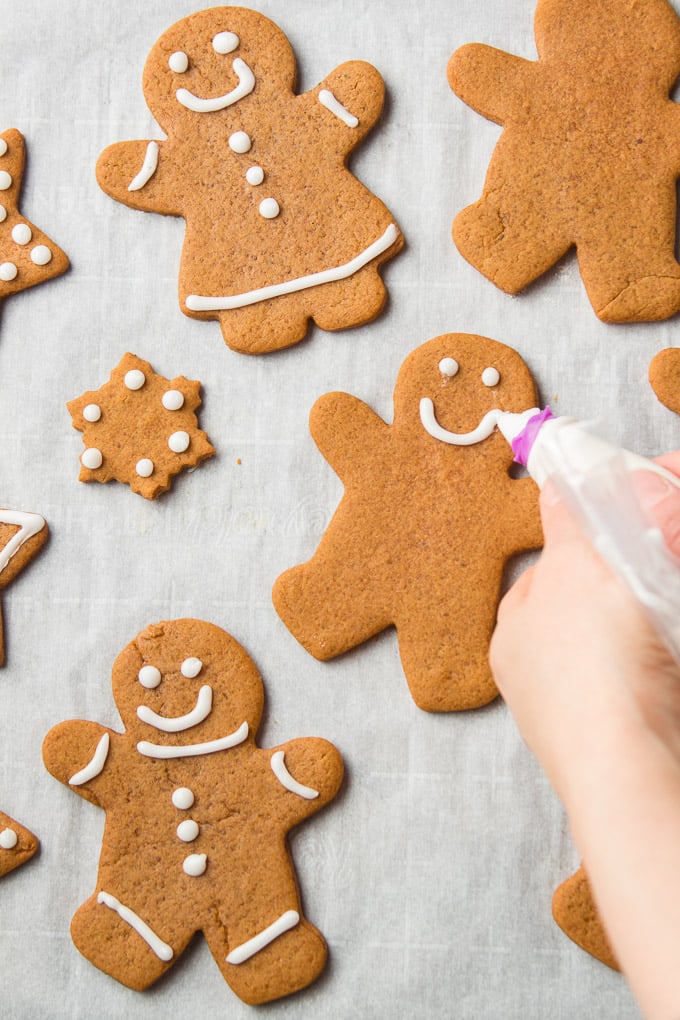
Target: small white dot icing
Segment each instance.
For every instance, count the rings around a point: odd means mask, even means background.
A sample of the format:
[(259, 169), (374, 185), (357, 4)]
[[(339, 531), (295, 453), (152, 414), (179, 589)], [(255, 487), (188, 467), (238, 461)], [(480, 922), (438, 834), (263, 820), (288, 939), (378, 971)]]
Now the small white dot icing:
[(490, 387), (496, 386), (500, 380), (500, 373), (495, 367), (487, 367), (483, 372), (481, 377), (483, 385)]
[(229, 136), (228, 143), (230, 148), (236, 153), (244, 154), (248, 152), (252, 145), (252, 141), (249, 135), (244, 131), (236, 131)]
[(27, 245), (32, 239), (32, 232), (28, 224), (21, 223), (16, 225), (12, 228), (11, 235), (13, 240), (20, 245)]
[(10, 282), (16, 278), (18, 271), (16, 265), (11, 262), (5, 262), (0, 265), (0, 280), (6, 282)]
[(224, 55), (234, 51), (238, 46), (240, 41), (238, 36), (234, 33), (229, 31), (224, 31), (219, 33), (213, 38), (212, 43), (215, 52)]
[(188, 433), (184, 431), (179, 431), (172, 433), (168, 440), (168, 445), (171, 450), (176, 453), (182, 453), (186, 451), (190, 444), (190, 437)]
[(195, 799), (192, 790), (186, 787), (179, 787), (174, 790), (171, 797), (173, 805), (180, 810), (187, 810), (193, 806)]
[(42, 266), (48, 264), (52, 258), (51, 250), (45, 245), (37, 245), (31, 250), (30, 257), (34, 264)]
[(195, 657), (189, 657), (183, 661), (180, 668), (183, 676), (187, 678), (195, 678), (201, 671), (203, 664), (201, 660)]
[(145, 379), (144, 373), (136, 369), (126, 372), (124, 379), (124, 383), (127, 388), (134, 391), (139, 390), (144, 384), (146, 380)]
[(176, 51), (168, 58), (168, 65), (173, 72), (180, 73), (184, 73), (188, 68), (189, 61), (187, 55), (182, 51)]
[(82, 413), (85, 420), (91, 423), (95, 423), (99, 421), (101, 417), (101, 409), (98, 404), (93, 403), (85, 406)]
[(442, 359), (439, 363), (439, 371), (444, 375), (448, 377), (452, 377), (456, 375), (459, 369), (459, 366), (456, 360), (450, 357)]
[(179, 824), (176, 830), (178, 838), (184, 842), (192, 842), (199, 836), (199, 825), (192, 819), (186, 819)]
[(0, 138), (0, 156), (2, 156), (6, 154), (8, 147), (6, 142), (4, 139)]
[(6, 171), (0, 171), (0, 190), (5, 190), (9, 189), (12, 185), (12, 178), (10, 174)]
[(255, 166), (251, 166), (246, 172), (246, 179), (249, 184), (253, 186), (258, 186), (264, 181), (264, 170), (258, 165)]
[(269, 197), (262, 201), (259, 206), (259, 211), (262, 216), (267, 219), (273, 219), (279, 215), (280, 209), (278, 202), (273, 198)]
[(152, 460), (148, 458), (141, 458), (136, 464), (135, 470), (138, 476), (145, 478), (150, 477), (154, 470), (154, 465)]
[(207, 854), (191, 854), (183, 861), (183, 869), (186, 874), (191, 877), (198, 877), (205, 873), (207, 865)]
[(4, 222), (7, 216), (7, 211), (5, 207), (5, 206), (0, 204), (0, 222)]
[(103, 457), (101, 452), (98, 448), (92, 447), (86, 449), (82, 454), (80, 459), (83, 466), (91, 470), (95, 470), (102, 466), (103, 461)]
[(179, 410), (183, 406), (185, 398), (181, 391), (177, 390), (168, 390), (163, 394), (162, 401), (163, 406), (168, 410), (173, 411)]
[(157, 667), (150, 665), (145, 665), (138, 671), (138, 680), (141, 685), (147, 689), (154, 689), (159, 686), (161, 679), (161, 674)]
[(17, 835), (11, 828), (5, 828), (0, 833), (0, 848), (8, 850), (13, 848), (17, 845), (18, 839)]

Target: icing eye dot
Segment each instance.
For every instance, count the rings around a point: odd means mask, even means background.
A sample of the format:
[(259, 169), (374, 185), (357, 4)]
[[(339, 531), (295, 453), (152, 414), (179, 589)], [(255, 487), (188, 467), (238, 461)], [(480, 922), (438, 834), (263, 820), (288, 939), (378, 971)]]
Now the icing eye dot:
[(147, 665), (140, 668), (138, 675), (138, 680), (141, 685), (147, 689), (154, 689), (159, 686), (161, 679), (161, 674), (157, 667), (151, 665)]
[(201, 660), (195, 657), (189, 657), (182, 662), (180, 669), (183, 676), (187, 678), (195, 678), (201, 671), (203, 664)]
[(26, 245), (32, 240), (32, 233), (31, 229), (27, 224), (21, 223), (22, 224), (17, 224), (12, 228), (11, 235), (13, 240), (20, 245)]
[(154, 465), (152, 460), (148, 458), (141, 458), (136, 464), (135, 470), (138, 476), (145, 478), (150, 477), (154, 470)]
[(481, 377), (483, 385), (490, 387), (496, 386), (500, 380), (500, 373), (495, 367), (487, 367), (483, 372)]
[(91, 423), (94, 423), (100, 420), (101, 416), (101, 408), (96, 404), (92, 403), (87, 405), (83, 410), (82, 414), (85, 420)]
[(168, 445), (171, 450), (176, 453), (182, 453), (186, 451), (190, 444), (190, 437), (188, 433), (184, 431), (179, 431), (172, 433), (168, 440)]
[(179, 787), (174, 790), (171, 796), (172, 803), (178, 810), (187, 810), (193, 806), (195, 799), (192, 790), (186, 787)]
[(229, 136), (228, 142), (229, 146), (234, 152), (242, 154), (247, 153), (250, 149), (252, 145), (252, 141), (249, 135), (244, 131), (236, 131)]
[(196, 839), (199, 833), (199, 827), (195, 820), (190, 819), (186, 819), (177, 826), (177, 836), (184, 842), (191, 842)]
[(6, 190), (10, 188), (12, 184), (12, 177), (8, 172), (4, 171), (0, 171), (0, 190)]
[(184, 395), (178, 390), (168, 390), (163, 394), (162, 401), (163, 407), (168, 410), (173, 411), (179, 410), (184, 405)]
[(0, 138), (0, 156), (2, 156), (6, 154), (8, 147), (6, 142), (4, 139)]
[(82, 454), (80, 459), (83, 466), (91, 470), (95, 470), (102, 466), (103, 461), (103, 457), (101, 452), (98, 448), (92, 447), (86, 449)]
[(273, 198), (269, 197), (264, 199), (259, 206), (259, 211), (263, 218), (272, 219), (279, 215), (280, 209), (278, 202)]
[(31, 250), (30, 257), (33, 263), (41, 266), (46, 265), (52, 260), (52, 254), (49, 248), (44, 245), (37, 245)]
[(0, 848), (9, 850), (14, 848), (17, 844), (18, 840), (17, 834), (10, 828), (4, 828), (0, 833)]
[(236, 34), (229, 31), (219, 32), (213, 39), (212, 44), (215, 52), (224, 55), (234, 51), (238, 47), (240, 40)]
[(189, 63), (187, 55), (182, 51), (176, 51), (168, 58), (168, 65), (173, 72), (180, 73), (184, 73), (188, 68)]
[(251, 166), (246, 172), (246, 181), (253, 186), (258, 186), (264, 181), (264, 172), (261, 166)]
[(0, 265), (0, 280), (6, 282), (10, 282), (16, 278), (18, 270), (15, 264), (11, 262), (5, 262)]
[(459, 365), (457, 361), (449, 356), (440, 361), (438, 367), (440, 372), (447, 377), (452, 377), (456, 375), (459, 369)]
[(140, 370), (134, 369), (126, 372), (124, 379), (124, 383), (127, 388), (133, 391), (139, 390), (144, 384), (146, 380), (144, 374)]

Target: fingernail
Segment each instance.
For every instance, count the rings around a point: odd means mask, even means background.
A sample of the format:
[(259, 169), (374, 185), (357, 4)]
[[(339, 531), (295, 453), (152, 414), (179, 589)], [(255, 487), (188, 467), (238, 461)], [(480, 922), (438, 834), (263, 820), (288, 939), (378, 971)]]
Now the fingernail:
[(637, 496), (643, 506), (648, 509), (652, 509), (667, 499), (672, 496), (676, 498), (680, 497), (680, 487), (667, 478), (655, 472), (647, 470), (634, 473), (634, 485)]

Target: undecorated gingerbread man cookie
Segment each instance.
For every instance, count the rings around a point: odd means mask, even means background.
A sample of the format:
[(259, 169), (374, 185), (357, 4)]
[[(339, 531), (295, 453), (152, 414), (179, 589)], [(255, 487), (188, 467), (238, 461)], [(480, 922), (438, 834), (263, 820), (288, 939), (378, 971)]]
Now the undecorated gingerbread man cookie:
[(658, 400), (667, 408), (676, 413), (680, 413), (680, 347), (670, 347), (659, 351), (654, 357), (649, 367), (649, 382)]
[(469, 106), (504, 129), (492, 156), (481, 199), (458, 214), (452, 231), (456, 245), (467, 260), (504, 291), (515, 294), (539, 277), (575, 245), (582, 278), (596, 315), (607, 323), (665, 319), (680, 310), (680, 267), (675, 257), (676, 213), (676, 180), (680, 172), (680, 108), (668, 96), (680, 71), (680, 20), (667, 0), (537, 0), (534, 28), (539, 61), (530, 61), (485, 45), (467, 45), (454, 52), (447, 71), (451, 87)]
[(344, 773), (340, 755), (330, 743), (312, 737), (264, 750), (254, 743), (265, 697), (259, 672), (243, 648), (222, 629), (202, 621), (184, 619), (152, 625), (136, 637), (115, 660), (112, 679), (114, 697), (126, 730), (122, 734), (92, 722), (66, 721), (49, 731), (42, 753), (49, 772), (80, 795), (107, 812), (96, 891), (76, 912), (70, 928), (75, 945), (93, 964), (132, 989), (142, 990), (153, 983), (176, 961), (197, 931), (202, 931), (221, 972), (233, 991), (249, 1004), (261, 1003), (293, 992), (311, 983), (325, 965), (326, 947), (321, 934), (303, 917), (295, 874), (285, 837), (291, 828), (326, 805), (337, 793)]
[(295, 94), (296, 63), (290, 44), (279, 28), (259, 13), (241, 7), (217, 7), (191, 15), (172, 26), (153, 47), (144, 69), (143, 88), (148, 106), (167, 136), (166, 140), (120, 142), (104, 150), (97, 164), (97, 180), (106, 193), (133, 208), (183, 217), (187, 223), (178, 283), (181, 311), (194, 318), (219, 320), (226, 344), (240, 352), (261, 353), (294, 344), (304, 336), (310, 317), (324, 330), (338, 330), (374, 319), (384, 304), (385, 290), (378, 271), (382, 263), (400, 250), (404, 241), (388, 209), (350, 173), (346, 160), (376, 122), (383, 106), (384, 84), (378, 72), (368, 63), (353, 61), (341, 65), (314, 89)]
[(537, 490), (530, 478), (512, 479), (513, 451), (496, 427), (502, 411), (522, 412), (536, 405), (536, 393), (529, 370), (514, 350), (492, 340), (468, 334), (446, 334), (423, 344), (406, 359), (398, 376), (394, 398), (394, 423), (389, 425), (359, 399), (345, 393), (330, 393), (319, 399), (310, 413), (310, 427), (314, 440), (345, 486), (344, 496), (311, 560), (284, 573), (274, 585), (273, 602), (284, 623), (311, 654), (323, 660), (339, 655), (393, 624), (396, 628), (402, 662), (412, 696), (421, 708), (435, 712), (481, 707), (497, 694), (487, 660), (505, 564), (513, 554), (542, 545)]

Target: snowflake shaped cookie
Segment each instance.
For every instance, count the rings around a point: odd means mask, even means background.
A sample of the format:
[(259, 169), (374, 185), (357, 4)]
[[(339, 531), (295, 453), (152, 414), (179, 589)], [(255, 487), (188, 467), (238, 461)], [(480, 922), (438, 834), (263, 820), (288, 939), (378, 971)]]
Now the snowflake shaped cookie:
[[(0, 508), (0, 591), (9, 585), (34, 557), (47, 540), (48, 530), (45, 520), (39, 514)], [(0, 615), (0, 666), (4, 664), (5, 654), (2, 620)]]
[(113, 479), (129, 484), (132, 491), (152, 500), (170, 487), (172, 477), (185, 468), (194, 467), (215, 452), (206, 434), (199, 429), (195, 411), (200, 405), (200, 383), (181, 376), (171, 380), (155, 373), (149, 363), (128, 352), (111, 374), (109, 381), (97, 390), (87, 392), (67, 404), (74, 428), (82, 432), (85, 449), (81, 455), (80, 481), (108, 482)]
[(38, 840), (30, 831), (7, 815), (0, 811), (0, 877), (1, 877), (23, 864), (33, 856), (38, 848)]

